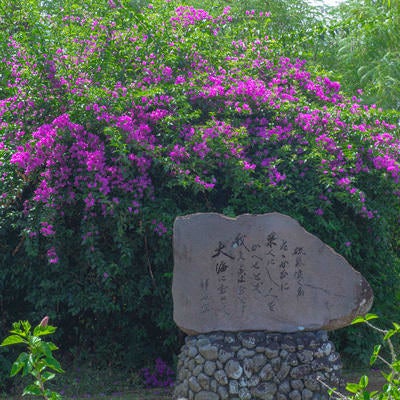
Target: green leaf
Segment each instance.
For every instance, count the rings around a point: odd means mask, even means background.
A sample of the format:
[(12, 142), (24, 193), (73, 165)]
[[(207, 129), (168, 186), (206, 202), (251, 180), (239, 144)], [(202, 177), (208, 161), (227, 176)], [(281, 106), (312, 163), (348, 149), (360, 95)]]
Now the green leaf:
[(51, 394), (48, 394), (49, 399), (52, 400), (62, 400), (62, 396), (59, 393), (55, 392), (51, 392)]
[(346, 386), (346, 390), (350, 392), (355, 394), (356, 393), (361, 389), (359, 385), (360, 384), (352, 383), (347, 383)]
[(373, 365), (376, 361), (378, 357), (379, 353), (381, 349), (381, 345), (375, 345), (374, 348), (373, 353), (370, 358), (370, 365)]
[(34, 328), (33, 336), (42, 336), (51, 334), (55, 332), (57, 328), (53, 326), (48, 325), (48, 326), (43, 327), (39, 325)]
[(47, 342), (41, 341), (39, 347), (42, 353), (47, 357), (53, 358), (52, 357), (52, 350), (50, 348), (49, 344)]
[(384, 340), (388, 340), (389, 339), (395, 334), (396, 334), (396, 330), (392, 329), (388, 331), (387, 332), (384, 336)]
[(21, 329), (21, 322), (23, 321), (18, 321), (20, 322), (15, 322), (12, 324), (13, 330), (14, 331), (20, 331)]
[(378, 315), (370, 313), (367, 313), (365, 316), (365, 320), (367, 321), (379, 318)]
[(0, 346), (6, 346), (21, 343), (27, 343), (21, 336), (17, 335), (11, 335), (4, 339)]
[(24, 389), (22, 396), (29, 395), (37, 396), (41, 396), (41, 394), (42, 394), (40, 389), (37, 385), (33, 384), (32, 384), (28, 386)]
[(17, 361), (13, 363), (10, 373), (10, 377), (14, 377), (16, 375), (21, 371), (25, 364), (23, 363), (18, 363)]
[(48, 345), (51, 351), (59, 350), (58, 349), (58, 348), (55, 344), (51, 342), (47, 342)]
[(45, 371), (42, 373), (42, 377), (43, 381), (48, 381), (54, 378), (55, 376), (55, 374), (51, 372), (47, 371)]
[[(18, 356), (18, 357), (16, 361), (13, 364), (11, 369), (10, 376), (12, 377), (19, 373), (26, 365), (28, 358), (29, 357), (27, 353), (23, 352)], [(24, 377), (24, 372), (23, 375)]]
[(391, 390), (392, 389), (392, 385), (389, 383), (385, 383), (387, 384), (383, 385), (382, 390), (383, 393), (389, 393)]
[(369, 400), (370, 398), (370, 393), (365, 391), (364, 393), (363, 391), (363, 399), (365, 400)]
[[(22, 368), (25, 368), (29, 358), (29, 356), (26, 352), (22, 352), (18, 357), (16, 361), (13, 363), (10, 374), (11, 377), (15, 376)], [(22, 375), (26, 375), (24, 372)]]
[(51, 357), (46, 357), (44, 360), (47, 366), (57, 372), (61, 373), (65, 372), (62, 368), (60, 364), (55, 358)]
[(397, 331), (399, 331), (400, 329), (400, 325), (398, 323), (394, 322), (392, 323), (394, 327), (396, 330)]
[(28, 354), (27, 356), (28, 356), (25, 362), (25, 363), (23, 371), (23, 376), (28, 375), (26, 374), (31, 374), (34, 369), (34, 359), (32, 354)]
[(360, 317), (357, 317), (354, 319), (353, 320), (351, 323), (353, 325), (359, 323), (363, 323), (367, 320), (362, 316), (358, 316)]
[(364, 375), (360, 378), (359, 384), (364, 390), (368, 385), (368, 380), (369, 382), (368, 376)]
[(21, 324), (23, 329), (25, 333), (29, 333), (31, 328), (31, 326), (29, 322), (30, 321), (21, 321)]
[(398, 360), (394, 362), (391, 365), (392, 369), (397, 372), (400, 370), (400, 360)]
[(376, 319), (379, 317), (375, 314), (368, 313), (364, 316), (359, 316), (354, 319), (351, 323), (352, 324), (363, 323), (367, 321), (374, 320), (372, 319)]
[(388, 373), (388, 374), (382, 371), (381, 372), (381, 373), (388, 382), (391, 381), (392, 377), (392, 373)]

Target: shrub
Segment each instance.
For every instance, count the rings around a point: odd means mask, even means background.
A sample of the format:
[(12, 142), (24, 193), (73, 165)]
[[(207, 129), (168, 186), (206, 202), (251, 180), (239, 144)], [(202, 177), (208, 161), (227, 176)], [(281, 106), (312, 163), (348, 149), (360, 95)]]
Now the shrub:
[[(133, 366), (158, 356), (167, 357), (177, 348), (177, 331), (173, 324), (170, 289), (172, 269), (172, 226), (175, 216), (198, 211), (215, 211), (231, 215), (277, 211), (290, 215), (340, 253), (367, 276), (375, 290), (379, 311), (392, 312), (398, 273), (398, 243), (395, 236), (399, 215), (399, 142), (396, 125), (374, 107), (363, 106), (357, 97), (350, 99), (341, 94), (339, 83), (307, 72), (304, 62), (279, 56), (276, 43), (268, 37), (269, 13), (246, 12), (245, 18), (234, 21), (228, 6), (215, 16), (206, 11), (159, 0), (140, 8), (127, 1), (68, 2), (61, 8), (32, 0), (32, 17), (25, 31), (13, 31), (2, 50), (7, 79), (0, 102), (1, 214), (2, 273), (0, 286), (5, 288), (4, 307), (10, 315), (34, 317), (44, 312), (57, 319), (66, 346), (79, 346), (101, 358)], [(29, 15), (26, 3), (20, 15)]]

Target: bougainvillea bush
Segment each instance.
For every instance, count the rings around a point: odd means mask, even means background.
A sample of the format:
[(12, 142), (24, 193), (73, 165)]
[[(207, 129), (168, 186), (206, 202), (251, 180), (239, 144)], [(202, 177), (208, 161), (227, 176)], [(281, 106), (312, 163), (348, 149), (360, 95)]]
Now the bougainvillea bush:
[(364, 107), (356, 97), (343, 97), (339, 83), (322, 76), (311, 76), (304, 62), (279, 56), (278, 45), (268, 35), (269, 12), (248, 11), (239, 18), (226, 7), (213, 14), (168, 0), (138, 3), (121, 0), (86, 2), (63, 2), (63, 6), (32, 0), (18, 6), (10, 18), (2, 18), (0, 115), (1, 199), (1, 269), (2, 313), (4, 321), (46, 314), (56, 320), (65, 343), (79, 346), (81, 356), (94, 354), (109, 362), (140, 363), (142, 359), (171, 354), (177, 350), (177, 333), (171, 317), (172, 225), (175, 217), (186, 213), (212, 211), (233, 215), (276, 211), (288, 214), (341, 253), (371, 281), (376, 293), (376, 307), (386, 311), (395, 300), (398, 268), (398, 246), (400, 151), (397, 121), (387, 120), (375, 106)]

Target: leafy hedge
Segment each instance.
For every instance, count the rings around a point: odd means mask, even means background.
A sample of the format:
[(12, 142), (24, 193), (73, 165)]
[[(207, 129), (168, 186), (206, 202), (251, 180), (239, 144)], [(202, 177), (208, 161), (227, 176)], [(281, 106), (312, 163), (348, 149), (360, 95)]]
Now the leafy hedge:
[[(356, 96), (350, 99), (341, 94), (340, 84), (325, 77), (311, 76), (302, 61), (280, 57), (277, 43), (267, 37), (270, 14), (248, 11), (238, 20), (227, 7), (214, 16), (204, 10), (160, 0), (139, 7), (128, 1), (65, 2), (62, 9), (33, 0), (17, 6), (13, 20), (3, 20), (0, 74), (5, 78), (0, 88), (1, 178), (0, 228), (1, 270), (0, 278), (3, 337), (12, 320), (23, 319), (39, 320), (46, 313), (59, 326), (64, 347), (77, 348), (81, 357), (95, 355), (96, 359), (135, 367), (159, 355), (169, 356), (178, 350), (178, 333), (173, 322), (170, 290), (172, 271), (172, 222), (177, 215), (210, 210), (231, 215), (277, 211), (293, 217), (344, 256), (369, 279), (376, 293), (376, 307), (381, 315), (392, 313), (398, 285), (399, 156), (400, 143), (396, 126), (375, 107), (362, 106)], [(358, 337), (346, 331), (337, 339), (351, 345)]]

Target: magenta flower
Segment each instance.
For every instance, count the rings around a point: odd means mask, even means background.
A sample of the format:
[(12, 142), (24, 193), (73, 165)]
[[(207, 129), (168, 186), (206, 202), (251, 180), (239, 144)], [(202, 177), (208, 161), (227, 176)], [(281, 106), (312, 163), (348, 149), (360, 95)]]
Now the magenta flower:
[(50, 224), (46, 222), (41, 222), (41, 227), (40, 232), (43, 236), (48, 237), (48, 236), (52, 236), (56, 233), (54, 229), (53, 225)]
[(60, 261), (59, 260), (58, 256), (54, 247), (51, 247), (47, 252), (48, 262), (51, 264), (56, 264)]
[(243, 169), (246, 170), (254, 170), (256, 168), (256, 164), (251, 163), (245, 160), (243, 162)]

